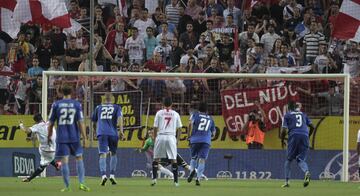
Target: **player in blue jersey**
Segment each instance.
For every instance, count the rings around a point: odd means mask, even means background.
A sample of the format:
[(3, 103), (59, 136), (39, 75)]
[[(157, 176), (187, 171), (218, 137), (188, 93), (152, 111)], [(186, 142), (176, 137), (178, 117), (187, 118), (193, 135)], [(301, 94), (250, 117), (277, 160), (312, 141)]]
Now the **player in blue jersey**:
[(207, 105), (204, 101), (199, 104), (199, 112), (194, 112), (191, 116), (188, 130), (189, 130), (188, 134), (190, 142), (191, 149), (190, 174), (187, 180), (189, 182), (191, 182), (193, 177), (197, 174), (196, 183), (197, 186), (200, 186), (200, 180), (203, 173), (205, 169), (205, 160), (207, 159), (210, 148), (211, 142), (211, 138), (215, 131), (215, 125), (212, 117), (207, 114)]
[[(289, 187), (290, 170), (290, 166), (291, 162), (295, 159), (298, 165), (305, 174), (303, 186), (306, 187), (309, 185), (310, 179), (310, 174), (306, 160), (307, 155), (309, 148), (309, 137), (313, 133), (314, 127), (311, 122), (307, 115), (300, 111), (300, 106), (293, 101), (290, 101), (288, 105), (288, 111), (284, 116), (282, 125), (281, 136), (282, 143), (284, 146), (284, 141), (287, 131), (288, 137), (287, 155), (287, 159), (285, 162), (285, 184), (281, 187)], [(310, 127), (310, 132), (308, 128), (308, 127)]]
[(101, 181), (101, 185), (104, 186), (107, 180), (106, 171), (106, 158), (109, 151), (110, 151), (110, 180), (112, 185), (116, 185), (115, 174), (117, 162), (117, 157), (116, 152), (118, 147), (118, 143), (119, 137), (117, 128), (119, 125), (120, 135), (121, 136), (123, 135), (122, 114), (120, 106), (116, 104), (112, 104), (112, 97), (113, 97), (111, 93), (105, 93), (105, 103), (97, 106), (92, 116), (92, 121), (96, 123), (94, 125), (97, 132), (99, 155), (99, 161), (100, 173), (102, 177)]
[(65, 84), (61, 89), (64, 96), (62, 100), (56, 101), (52, 106), (50, 114), (48, 130), (48, 142), (50, 142), (53, 134), (53, 128), (56, 122), (57, 125), (56, 134), (56, 157), (61, 158), (61, 164), (62, 162), (61, 170), (65, 186), (66, 187), (60, 191), (65, 192), (71, 191), (70, 186), (70, 174), (68, 160), (69, 162), (69, 155), (76, 156), (76, 163), (78, 178), (80, 184), (79, 189), (85, 191), (90, 191), (90, 189), (84, 184), (85, 172), (83, 160), (83, 149), (80, 143), (80, 132), (83, 138), (83, 144), (84, 148), (87, 139), (86, 135), (82, 109), (81, 105), (78, 101), (71, 99), (71, 94), (72, 90), (71, 87)]

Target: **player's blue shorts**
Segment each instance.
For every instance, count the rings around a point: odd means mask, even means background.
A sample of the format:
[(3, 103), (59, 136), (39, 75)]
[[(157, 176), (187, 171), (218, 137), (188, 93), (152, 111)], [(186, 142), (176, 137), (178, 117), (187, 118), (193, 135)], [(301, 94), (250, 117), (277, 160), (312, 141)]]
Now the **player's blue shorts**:
[(96, 138), (98, 138), (98, 149), (100, 154), (103, 153), (107, 153), (109, 150), (112, 154), (116, 154), (116, 153), (118, 146), (118, 142), (119, 138), (118, 136), (100, 135)]
[(191, 158), (198, 158), (207, 159), (209, 153), (210, 147), (210, 145), (206, 143), (195, 143), (191, 144), (191, 150), (190, 148), (191, 154)]
[(60, 157), (72, 155), (73, 156), (79, 156), (83, 154), (83, 149), (80, 143), (80, 140), (79, 142), (71, 143), (56, 143), (56, 157)]
[(292, 134), (294, 135), (289, 136), (288, 142), (287, 155), (287, 159), (290, 161), (295, 159), (297, 160), (301, 160), (305, 161), (306, 159), (309, 148), (309, 140), (308, 136), (301, 134)]

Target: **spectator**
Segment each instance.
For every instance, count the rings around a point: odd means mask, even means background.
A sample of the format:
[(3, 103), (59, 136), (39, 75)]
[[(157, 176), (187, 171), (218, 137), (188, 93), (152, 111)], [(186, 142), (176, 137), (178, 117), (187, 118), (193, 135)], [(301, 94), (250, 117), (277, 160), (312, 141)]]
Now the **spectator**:
[(360, 61), (360, 57), (359, 45), (356, 41), (352, 40), (350, 40), (346, 50), (345, 51), (343, 56), (344, 62), (344, 68), (343, 72), (349, 74), (350, 74), (351, 77), (359, 77), (360, 75), (360, 65), (359, 67)]
[(170, 67), (171, 66), (170, 61), (171, 46), (167, 43), (167, 38), (163, 36), (160, 41), (160, 43), (159, 45), (155, 47), (154, 52), (159, 53), (161, 54), (162, 62), (163, 63), (168, 67)]
[[(195, 60), (195, 62), (197, 62), (197, 58), (194, 54), (194, 52), (193, 48), (188, 48), (187, 51), (186, 55), (183, 55), (180, 60), (180, 65), (185, 66), (185, 68), (188, 64), (188, 60), (191, 58), (194, 58)], [(187, 69), (188, 71), (188, 68)]]
[[(208, 3), (207, 7), (206, 8), (206, 15), (209, 17), (213, 15), (214, 13), (216, 17), (217, 14), (219, 14), (223, 13), (223, 8), (219, 3), (219, 2), (214, 1), (216, 0), (209, 0)], [(212, 12), (213, 8), (216, 12)]]
[(61, 32), (60, 28), (55, 26), (53, 26), (52, 31), (50, 34), (51, 46), (53, 53), (61, 62), (65, 53), (65, 44), (67, 40), (67, 38), (65, 34)]
[(154, 52), (154, 50), (159, 44), (158, 40), (154, 37), (154, 29), (151, 27), (147, 27), (146, 32), (147, 36), (144, 38), (144, 42), (146, 50), (146, 60), (150, 60), (151, 59)]
[(229, 35), (225, 34), (221, 37), (223, 37), (222, 42), (216, 44), (216, 48), (217, 48), (219, 54), (219, 58), (221, 62), (226, 62), (231, 63), (228, 61), (231, 61), (231, 53), (234, 49), (234, 45), (230, 40), (230, 39)]
[(172, 68), (180, 65), (180, 60), (182, 55), (185, 54), (185, 51), (179, 46), (177, 38), (173, 38), (172, 42), (171, 43), (170, 61), (170, 67), (172, 67)]
[(250, 112), (244, 126), (242, 128), (243, 135), (241, 135), (242, 140), (245, 140), (248, 147), (248, 149), (263, 149), (265, 137), (265, 133), (266, 125), (265, 123), (267, 119), (264, 111), (261, 107), (260, 103), (257, 101), (255, 101), (256, 109)]
[(128, 54), (130, 62), (130, 64), (135, 63), (142, 64), (142, 62), (144, 59), (145, 45), (143, 39), (141, 39), (138, 35), (138, 30), (135, 26), (133, 29), (132, 27), (132, 36), (127, 39), (125, 44), (125, 48)]
[(281, 51), (282, 41), (282, 39), (278, 38), (280, 39), (276, 39), (273, 45), (271, 52), (273, 54), (276, 56), (280, 55)]
[(336, 65), (335, 63), (331, 56), (328, 54), (327, 45), (324, 43), (319, 45), (319, 55), (315, 58), (314, 62), (316, 73), (331, 73), (330, 70), (335, 66), (336, 69)]
[(156, 26), (154, 22), (151, 18), (148, 17), (148, 11), (145, 7), (142, 11), (141, 18), (135, 21), (134, 25), (132, 25), (138, 29), (140, 39), (144, 39), (146, 35), (147, 26), (148, 27), (152, 27), (150, 28), (156, 29)]
[(6, 66), (5, 62), (5, 58), (4, 57), (0, 57), (0, 95), (1, 99), (0, 100), (0, 104), (3, 105), (7, 104), (7, 102), (9, 97), (8, 86), (10, 82), (10, 79), (8, 75), (12, 74), (10, 67)]
[(198, 42), (198, 37), (197, 33), (193, 31), (193, 25), (192, 23), (188, 23), (186, 26), (186, 32), (185, 32), (180, 35), (179, 42), (180, 47), (181, 47), (185, 50), (189, 49), (187, 48), (191, 48), (194, 49)]
[(275, 33), (275, 29), (273, 24), (269, 24), (267, 28), (267, 30), (268, 32), (263, 35), (262, 34), (261, 40), (260, 42), (264, 44), (264, 51), (266, 55), (270, 53), (271, 53), (272, 48), (274, 44), (277, 39), (280, 39), (280, 37), (279, 35)]
[(184, 8), (180, 6), (179, 8), (179, 12), (178, 14), (180, 18), (179, 17), (179, 21), (177, 27), (177, 31), (181, 37), (181, 34), (187, 31), (187, 24), (192, 23), (193, 21), (191, 17), (192, 16), (187, 15), (185, 12)]
[(278, 58), (285, 57), (286, 57), (288, 61), (287, 65), (291, 66), (295, 66), (296, 64), (296, 62), (294, 56), (289, 53), (289, 48), (288, 44), (285, 43), (281, 45), (280, 55), (279, 53)]
[(317, 23), (315, 22), (311, 22), (310, 27), (310, 32), (305, 35), (303, 41), (304, 46), (305, 56), (306, 63), (313, 63), (315, 59), (318, 54), (319, 50), (319, 46), (321, 43), (325, 43), (325, 38), (323, 34), (318, 32), (317, 27)]
[(247, 41), (247, 40), (251, 38), (256, 42), (254, 43), (259, 43), (259, 37), (255, 32), (255, 25), (253, 24), (248, 24), (247, 31), (246, 31), (239, 33), (240, 49), (242, 55), (241, 56), (242, 61), (244, 61), (247, 48), (248, 48)]
[(240, 26), (242, 26), (241, 18), (242, 18), (241, 10), (235, 6), (235, 4), (234, 0), (227, 0), (227, 10), (226, 8), (223, 12), (223, 16), (225, 19), (228, 15), (232, 15), (234, 20), (234, 24), (239, 27)]
[(103, 40), (107, 39), (106, 38), (107, 32), (107, 28), (105, 24), (105, 20), (103, 16), (103, 12), (100, 6), (96, 6), (95, 9), (95, 16), (94, 33), (95, 33), (102, 37)]
[(162, 24), (166, 23), (167, 25), (167, 32), (169, 32), (173, 34), (175, 35), (173, 36), (177, 36), (178, 34), (177, 30), (177, 26), (173, 25), (175, 24), (169, 23), (167, 22), (166, 15), (162, 13), (160, 14), (160, 18), (159, 18), (161, 22), (161, 23), (157, 28), (158, 33), (162, 33), (163, 30), (161, 29), (163, 28)]
[(113, 57), (115, 54), (115, 52), (118, 46), (124, 46), (128, 36), (126, 32), (124, 32), (124, 24), (122, 23), (117, 23), (115, 26), (115, 30), (111, 30), (108, 34), (105, 41), (105, 47), (109, 52)]
[(51, 56), (55, 55), (54, 54), (52, 50), (51, 43), (51, 41), (49, 37), (45, 37), (42, 41), (42, 42), (41, 46), (37, 48), (36, 53), (36, 54), (38, 57), (40, 65), (44, 70), (47, 70), (50, 66)]
[(69, 11), (70, 17), (76, 20), (77, 19), (79, 19), (80, 13), (80, 8), (77, 0), (71, 0), (70, 3), (70, 9)]
[(166, 17), (168, 20), (167, 22), (176, 25), (174, 26), (178, 26), (180, 17), (182, 17), (179, 14), (180, 10), (180, 6), (178, 4), (178, 0), (171, 0), (171, 4), (170, 4), (165, 7), (165, 11)]
[(157, 28), (158, 27), (163, 23), (161, 22), (165, 22), (163, 18), (165, 18), (165, 14), (161, 12), (163, 11), (161, 9), (160, 7), (156, 7), (155, 11), (152, 15), (151, 17), (154, 22)]
[(159, 42), (162, 37), (166, 37), (169, 43), (173, 40), (175, 36), (174, 33), (168, 31), (168, 23), (165, 23), (165, 22), (161, 24), (161, 33), (157, 35), (156, 39), (157, 39)]
[(198, 16), (196, 20), (194, 20), (193, 27), (194, 27), (194, 31), (198, 33), (199, 34), (200, 34), (206, 31), (207, 28), (206, 27), (205, 12), (201, 11)]
[(65, 59), (67, 64), (66, 65), (65, 70), (68, 71), (78, 71), (79, 66), (82, 60), (81, 57), (81, 50), (76, 48), (76, 39), (75, 37), (71, 37), (69, 40), (69, 46), (67, 50), (66, 51)]
[(27, 92), (28, 88), (30, 88), (30, 83), (28, 83), (26, 78), (25, 75), (21, 75), (19, 80), (16, 85), (15, 97), (16, 103), (17, 113), (20, 114), (25, 114), (26, 106), (27, 102), (26, 104)]
[[(185, 14), (191, 16), (191, 17), (194, 21), (198, 20), (199, 15), (202, 10), (202, 8), (196, 4), (196, 0), (188, 0), (188, 2), (187, 6), (185, 10)], [(203, 16), (205, 14), (204, 12)]]
[(295, 9), (299, 9), (301, 14), (301, 12), (303, 8), (301, 4), (297, 4), (296, 0), (289, 0), (289, 1), (288, 5), (285, 6), (283, 10), (283, 20), (286, 21), (294, 17), (294, 15)]
[(115, 63), (120, 64), (125, 67), (129, 67), (128, 66), (129, 59), (125, 49), (124, 46), (119, 45), (117, 49), (115, 54), (114, 61)]
[(161, 72), (166, 70), (166, 65), (162, 62), (161, 55), (160, 53), (156, 52), (155, 51), (152, 59), (147, 61), (144, 66), (146, 68), (150, 70), (151, 71), (157, 72)]
[(76, 42), (77, 48), (84, 51), (88, 51), (89, 50), (89, 46), (88, 39), (84, 36), (83, 29), (79, 29), (76, 33)]
[(205, 58), (207, 57), (206, 50), (206, 46), (210, 43), (208, 42), (207, 42), (204, 34), (203, 33), (200, 37), (199, 42), (195, 47), (194, 50), (198, 58)]
[(39, 66), (39, 59), (37, 57), (33, 57), (32, 62), (32, 67), (28, 69), (28, 74), (29, 78), (27, 79), (31, 80), (36, 79), (37, 76), (42, 76), (42, 72), (44, 71), (42, 67)]
[(343, 94), (336, 91), (335, 86), (330, 86), (328, 92), (312, 93), (313, 98), (314, 96), (320, 98), (325, 98), (326, 102), (326, 104), (321, 108), (319, 108), (318, 112), (320, 115), (337, 116), (341, 116), (343, 112), (343, 98), (344, 100)]

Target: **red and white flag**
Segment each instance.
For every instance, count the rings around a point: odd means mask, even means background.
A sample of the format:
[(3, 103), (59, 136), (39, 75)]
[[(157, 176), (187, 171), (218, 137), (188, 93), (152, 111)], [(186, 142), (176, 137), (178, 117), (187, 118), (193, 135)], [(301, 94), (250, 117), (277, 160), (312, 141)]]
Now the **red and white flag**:
[(15, 39), (16, 38), (18, 33), (20, 30), (20, 26), (21, 24), (13, 19), (13, 12), (17, 3), (16, 0), (8, 0), (4, 1), (0, 1), (0, 30), (3, 31), (8, 34), (11, 38)]
[(51, 24), (63, 28), (67, 28), (71, 27), (70, 16), (67, 9), (65, 2), (62, 0), (53, 1), (55, 0), (22, 0), (17, 3), (14, 12), (14, 18), (20, 22), (25, 23), (32, 21), (33, 23), (40, 24)]
[(343, 39), (353, 39), (359, 41), (360, 41), (360, 27), (359, 29), (360, 23), (360, 0), (344, 0), (342, 4), (334, 26), (333, 34), (332, 34), (334, 38)]

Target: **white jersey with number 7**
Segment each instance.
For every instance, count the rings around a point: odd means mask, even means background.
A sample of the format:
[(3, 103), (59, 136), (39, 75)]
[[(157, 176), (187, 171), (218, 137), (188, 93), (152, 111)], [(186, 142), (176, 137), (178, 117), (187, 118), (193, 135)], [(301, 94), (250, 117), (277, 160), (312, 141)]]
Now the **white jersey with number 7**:
[(181, 128), (182, 126), (180, 116), (176, 111), (169, 109), (161, 109), (163, 110), (159, 110), (156, 114), (154, 122), (154, 127), (156, 127), (159, 129), (158, 134), (168, 135), (172, 135), (176, 136), (176, 132), (177, 128)]

